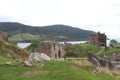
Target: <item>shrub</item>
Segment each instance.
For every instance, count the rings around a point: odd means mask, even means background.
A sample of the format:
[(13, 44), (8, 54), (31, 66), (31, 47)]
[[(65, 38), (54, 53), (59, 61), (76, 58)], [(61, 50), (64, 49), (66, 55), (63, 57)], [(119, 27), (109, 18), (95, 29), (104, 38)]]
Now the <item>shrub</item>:
[(33, 52), (34, 52), (36, 48), (40, 45), (40, 40), (38, 39), (34, 39), (36, 40), (33, 40), (31, 45), (26, 48), (28, 51)]

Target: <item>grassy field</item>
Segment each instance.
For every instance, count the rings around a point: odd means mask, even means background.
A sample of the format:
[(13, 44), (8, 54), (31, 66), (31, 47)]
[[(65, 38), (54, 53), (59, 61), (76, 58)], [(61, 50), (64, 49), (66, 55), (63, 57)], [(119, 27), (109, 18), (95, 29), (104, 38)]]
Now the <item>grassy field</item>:
[(35, 39), (39, 39), (40, 41), (40, 36), (38, 35), (33, 35), (29, 33), (24, 33), (20, 34), (17, 34), (10, 37), (9, 36), (9, 41), (13, 41), (18, 42), (23, 41), (22, 37), (25, 39), (23, 40), (27, 40), (31, 41)]
[(115, 76), (114, 75), (110, 75), (105, 73), (107, 71), (103, 70), (105, 72), (99, 73), (101, 74), (96, 74), (92, 72), (93, 68), (93, 66), (89, 63), (87, 62), (89, 61), (50, 61), (48, 62), (43, 63), (44, 65), (45, 66), (29, 67), (25, 67), (18, 65), (10, 65), (12, 66), (4, 65), (0, 65), (0, 80), (120, 80), (120, 78), (115, 78)]

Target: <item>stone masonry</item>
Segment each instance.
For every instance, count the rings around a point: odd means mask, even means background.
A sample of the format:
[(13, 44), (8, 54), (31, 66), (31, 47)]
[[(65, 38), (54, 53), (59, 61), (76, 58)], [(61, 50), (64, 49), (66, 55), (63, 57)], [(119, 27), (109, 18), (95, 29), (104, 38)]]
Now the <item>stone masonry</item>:
[(106, 46), (106, 36), (104, 32), (102, 35), (99, 31), (97, 34), (90, 34), (90, 44), (92, 44), (96, 46)]
[(46, 42), (42, 42), (38, 48), (37, 47), (36, 52), (43, 53), (45, 53), (50, 57), (54, 59), (56, 59), (64, 57), (65, 52), (64, 47), (64, 45), (56, 42), (44, 41)]

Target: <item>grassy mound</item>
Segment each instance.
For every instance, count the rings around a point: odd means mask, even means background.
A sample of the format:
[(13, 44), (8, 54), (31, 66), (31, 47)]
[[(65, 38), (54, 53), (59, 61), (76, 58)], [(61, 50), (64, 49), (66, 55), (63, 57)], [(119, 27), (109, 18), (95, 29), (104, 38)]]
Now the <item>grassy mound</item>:
[(104, 52), (100, 54), (100, 57), (107, 56), (109, 56), (115, 53), (116, 54), (120, 54), (120, 49), (118, 48), (107, 48), (105, 52), (104, 50)]
[(72, 45), (67, 49), (66, 53), (67, 52), (66, 56), (69, 57), (86, 57), (88, 52), (92, 52), (97, 53), (100, 49), (101, 48), (93, 45), (87, 44), (74, 44), (76, 45)]
[(28, 52), (22, 49), (17, 47), (17, 45), (11, 43), (6, 41), (1, 38), (0, 39), (0, 55), (8, 58), (13, 59), (17, 61), (23, 60), (27, 58), (28, 56)]
[[(74, 44), (76, 45), (72, 45), (67, 49), (66, 53), (67, 52), (66, 56), (69, 57), (86, 57), (88, 52), (91, 52), (96, 53), (100, 51), (102, 49), (100, 47), (88, 44)], [(108, 47), (105, 51), (98, 55), (101, 57), (103, 57), (105, 54), (105, 56), (109, 56), (115, 53), (116, 54), (120, 54), (120, 49), (118, 48), (110, 48)]]

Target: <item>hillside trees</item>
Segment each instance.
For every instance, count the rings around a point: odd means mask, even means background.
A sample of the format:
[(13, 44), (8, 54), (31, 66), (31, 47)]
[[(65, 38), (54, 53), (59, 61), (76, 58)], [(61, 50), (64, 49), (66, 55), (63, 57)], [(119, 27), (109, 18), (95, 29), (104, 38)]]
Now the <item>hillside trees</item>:
[(110, 47), (116, 48), (120, 48), (120, 42), (119, 42), (116, 40), (112, 39), (110, 42)]

